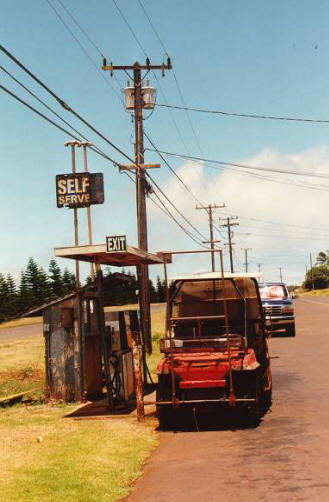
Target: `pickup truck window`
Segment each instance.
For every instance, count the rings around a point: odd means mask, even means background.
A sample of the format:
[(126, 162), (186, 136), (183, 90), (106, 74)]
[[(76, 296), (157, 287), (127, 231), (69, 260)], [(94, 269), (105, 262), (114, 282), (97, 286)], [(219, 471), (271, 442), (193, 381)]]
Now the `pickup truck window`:
[(262, 300), (269, 300), (286, 299), (288, 296), (287, 291), (285, 287), (281, 285), (269, 285), (267, 286), (261, 286), (260, 289), (260, 295)]

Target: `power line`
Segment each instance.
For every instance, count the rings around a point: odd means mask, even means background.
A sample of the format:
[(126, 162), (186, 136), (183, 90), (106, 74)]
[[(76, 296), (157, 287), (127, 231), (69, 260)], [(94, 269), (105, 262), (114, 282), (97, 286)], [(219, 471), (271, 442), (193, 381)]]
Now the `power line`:
[[(186, 104), (183, 93), (176, 74), (174, 68), (172, 68), (172, 72), (177, 89), (182, 103), (185, 110), (186, 117), (190, 126), (193, 135), (197, 146), (201, 156), (205, 156), (202, 149), (192, 121), (189, 113), (186, 107)], [(147, 11), (141, 0), (137, 0), (144, 13), (155, 35), (159, 42), (167, 57), (169, 57), (168, 51), (153, 23), (150, 16)], [(187, 152), (190, 153), (184, 141), (181, 141), (184, 145)], [(166, 98), (164, 102), (168, 105)], [(168, 111), (171, 111), (169, 107), (168, 106)]]
[[(245, 219), (268, 224), (272, 224), (276, 225), (293, 227), (302, 228), (306, 228), (305, 226), (296, 224), (285, 223), (281, 222), (277, 222), (266, 220), (250, 217), (243, 216), (239, 216), (240, 219)], [(312, 225), (312, 229), (315, 230), (328, 230), (328, 227), (324, 226), (322, 227), (324, 228), (314, 227)]]
[[(86, 50), (79, 40), (65, 21), (56, 8), (51, 2), (50, 0), (45, 0), (54, 12), (57, 17), (61, 22), (73, 38), (87, 58), (106, 83), (112, 90), (115, 94), (119, 100), (122, 105), (122, 98), (114, 88), (110, 81), (106, 78), (97, 65)], [(67, 8), (63, 6), (63, 4), (58, 0), (65, 10), (70, 16), (74, 21), (82, 32), (86, 35), (88, 39), (93, 45), (95, 47), (94, 43), (90, 39), (86, 34), (82, 28), (74, 18), (72, 14), (70, 14)], [(98, 52), (100, 50), (97, 48)]]
[(162, 160), (167, 166), (172, 173), (179, 181), (183, 186), (187, 192), (192, 198), (194, 201), (201, 205), (203, 204), (200, 201), (182, 179), (176, 172), (169, 163), (159, 150), (157, 148), (153, 142), (148, 134), (147, 134), (144, 129), (144, 134), (146, 138)]
[[(131, 25), (117, 3), (116, 0), (112, 0), (121, 17), (138, 45), (146, 58), (149, 56), (137, 36)], [(189, 151), (179, 128), (173, 114), (168, 107), (168, 111), (175, 128), (178, 134), (183, 145), (187, 152)], [(156, 73), (152, 71), (152, 73), (157, 83), (163, 99), (167, 103), (166, 97)]]
[[(225, 169), (231, 171), (236, 171), (242, 175), (251, 176), (257, 178), (262, 181), (268, 181), (273, 183), (289, 185), (309, 189), (320, 191), (329, 191), (329, 186), (325, 185), (320, 185), (308, 183), (297, 183), (293, 181), (284, 181), (278, 178), (261, 175), (247, 170), (252, 169), (256, 170), (259, 169), (271, 173), (271, 169), (257, 167), (230, 163), (222, 161), (212, 161), (215, 163), (220, 165), (222, 167), (213, 166), (212, 164), (208, 163), (207, 159), (197, 158), (199, 157), (193, 157), (181, 154), (176, 154), (162, 151), (162, 153), (170, 155), (174, 157), (180, 158), (187, 159), (193, 162), (204, 162), (206, 166), (207, 166), (213, 169), (220, 170)], [(304, 176), (310, 176), (327, 178), (327, 175), (311, 174), (289, 171), (284, 171), (283, 175), (284, 174), (294, 174)], [(242, 166), (246, 169), (245, 171), (241, 170)], [(146, 150), (153, 151), (152, 149), (148, 149)]]
[(103, 52), (101, 50), (95, 43), (88, 34), (85, 30), (73, 15), (61, 0), (57, 0), (76, 25), (85, 36), (91, 44), (100, 55), (103, 59), (105, 57)]
[[(186, 184), (182, 179), (176, 172), (155, 145), (148, 134), (147, 134), (144, 129), (144, 135), (147, 139), (151, 145), (158, 154), (163, 161), (167, 166), (171, 172), (179, 181), (192, 199), (198, 204), (202, 206), (203, 206), (202, 202), (198, 199), (192, 191)], [(220, 229), (215, 225), (214, 224), (214, 228), (221, 234), (219, 235), (223, 235)], [(207, 213), (208, 214), (207, 208), (203, 208)]]
[(0, 49), (33, 79), (51, 95), (65, 110), (70, 112), (96, 134), (124, 157), (128, 160), (135, 165), (135, 163), (130, 156), (129, 156), (124, 152), (86, 120), (68, 105), (64, 100), (59, 97), (45, 84), (37, 77), (6, 49), (0, 44)]
[[(162, 208), (156, 204), (159, 208), (173, 220), (185, 234), (189, 236), (195, 243), (202, 247), (204, 247), (201, 242), (196, 239), (184, 226), (180, 224), (176, 218), (170, 212), (158, 195), (159, 194), (154, 193), (154, 194), (157, 198), (162, 206)], [(155, 201), (151, 199), (154, 203)]]
[(29, 89), (21, 82), (17, 79), (7, 70), (2, 66), (0, 64), (0, 69), (5, 73), (20, 86), (46, 108), (64, 123), (69, 126), (69, 127), (83, 138), (83, 139), (88, 140), (83, 134), (76, 129), (68, 122), (64, 119), (51, 107), (42, 100), (34, 93)]
[(246, 118), (271, 120), (284, 121), (303, 122), (310, 123), (322, 123), (329, 124), (329, 119), (314, 119), (308, 118), (290, 117), (280, 116), (262, 115), (250, 113), (243, 113), (225, 112), (221, 110), (213, 110), (183, 106), (180, 106), (157, 103), (156, 106), (185, 111), (189, 111), (201, 113), (214, 114), (225, 116), (229, 116)]
[[(49, 118), (5, 87), (0, 84), (0, 89), (2, 90), (26, 107), (35, 113), (43, 119), (61, 131), (79, 141), (81, 138), (75, 136), (69, 131), (64, 128)], [(182, 225), (178, 222), (176, 218), (171, 214), (167, 207), (165, 213), (195, 242), (199, 245), (202, 245), (202, 243), (194, 238), (192, 234)], [(120, 164), (96, 147), (90, 147), (95, 153), (100, 155), (108, 160), (113, 164), (118, 167)], [(128, 172), (124, 172), (132, 182), (135, 183), (135, 181)], [(149, 198), (159, 209), (163, 209), (150, 197)], [(156, 193), (155, 196), (159, 199), (158, 195)], [(161, 202), (164, 207), (166, 206)]]
[(209, 159), (201, 157), (187, 155), (183, 154), (164, 151), (160, 150), (161, 153), (167, 155), (200, 162), (204, 162), (208, 164), (219, 164), (219, 165), (236, 167), (244, 169), (248, 169), (270, 173), (274, 173), (303, 176), (320, 178), (323, 179), (329, 179), (329, 175), (322, 173), (311, 173), (289, 170), (280, 169), (276, 168), (267, 168), (260, 166), (254, 166), (238, 163), (229, 162), (215, 159)]
[(153, 185), (157, 188), (162, 195), (170, 204), (177, 212), (187, 224), (193, 228), (202, 239), (207, 239), (207, 237), (198, 230), (183, 214), (177, 207), (169, 198), (152, 177), (146, 170), (145, 172), (146, 176), (151, 180)]

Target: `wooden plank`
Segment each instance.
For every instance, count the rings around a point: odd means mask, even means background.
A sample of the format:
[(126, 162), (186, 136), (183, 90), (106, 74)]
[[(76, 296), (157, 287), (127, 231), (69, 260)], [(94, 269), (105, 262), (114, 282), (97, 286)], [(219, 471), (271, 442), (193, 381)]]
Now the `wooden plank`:
[(40, 390), (39, 386), (38, 388), (34, 388), (26, 391), (10, 395), (11, 396), (6, 396), (2, 398), (0, 398), (0, 406), (8, 402), (22, 398), (26, 395), (34, 392)]
[(106, 244), (101, 244), (97, 245), (73, 246), (67, 247), (55, 248), (54, 252), (56, 257), (67, 258), (82, 261), (99, 263), (99, 264), (119, 266), (130, 266), (142, 264), (162, 264), (163, 260), (160, 256), (153, 254), (132, 246), (128, 246), (126, 251), (122, 251), (107, 253), (106, 250)]

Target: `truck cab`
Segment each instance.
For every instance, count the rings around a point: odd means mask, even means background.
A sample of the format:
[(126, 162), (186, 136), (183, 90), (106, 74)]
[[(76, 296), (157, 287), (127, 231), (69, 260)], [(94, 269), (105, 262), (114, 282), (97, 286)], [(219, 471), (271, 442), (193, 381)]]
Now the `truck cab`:
[(259, 285), (261, 299), (265, 317), (266, 325), (269, 331), (273, 334), (284, 331), (287, 336), (293, 337), (296, 335), (295, 326), (295, 320), (293, 304), (287, 288), (285, 284), (281, 282), (267, 282)]
[(167, 322), (166, 337), (161, 340), (161, 350), (163, 357), (157, 366), (158, 384), (156, 404), (160, 426), (164, 427), (175, 419), (181, 410), (188, 408), (217, 407), (235, 407), (243, 410), (249, 420), (259, 420), (262, 410), (271, 402), (271, 370), (262, 308), (257, 280), (252, 274), (224, 274), (213, 272), (209, 273), (175, 278), (172, 287), (172, 293), (167, 306)]

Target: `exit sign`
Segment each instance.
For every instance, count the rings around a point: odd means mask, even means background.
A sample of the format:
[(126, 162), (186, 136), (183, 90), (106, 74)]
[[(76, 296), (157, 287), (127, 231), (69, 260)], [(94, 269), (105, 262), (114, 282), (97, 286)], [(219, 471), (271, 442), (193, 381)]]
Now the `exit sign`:
[(127, 248), (126, 235), (121, 235), (117, 236), (107, 236), (106, 239), (106, 252), (108, 253), (119, 252), (123, 252), (127, 251)]

